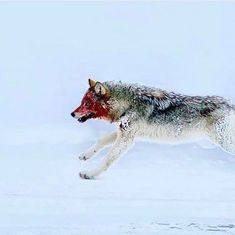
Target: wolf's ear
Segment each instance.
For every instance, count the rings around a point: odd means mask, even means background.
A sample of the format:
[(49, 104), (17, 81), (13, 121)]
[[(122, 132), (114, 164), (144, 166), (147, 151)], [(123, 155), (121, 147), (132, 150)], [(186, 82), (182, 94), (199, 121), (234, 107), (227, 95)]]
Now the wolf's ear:
[(89, 86), (92, 88), (94, 88), (97, 82), (91, 79), (88, 79)]
[(101, 83), (100, 82), (96, 82), (94, 89), (96, 94), (102, 96), (110, 96), (110, 92), (108, 88)]

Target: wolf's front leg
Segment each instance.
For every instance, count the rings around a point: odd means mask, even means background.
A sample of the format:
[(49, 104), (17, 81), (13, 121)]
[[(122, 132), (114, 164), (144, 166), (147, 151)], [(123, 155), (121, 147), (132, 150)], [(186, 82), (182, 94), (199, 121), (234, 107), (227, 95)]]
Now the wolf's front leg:
[(102, 163), (98, 168), (88, 172), (80, 172), (80, 177), (86, 179), (92, 179), (99, 175), (104, 171), (108, 169), (113, 162), (118, 158), (119, 158), (122, 153), (126, 151), (130, 147), (133, 142), (134, 138), (135, 137), (130, 134), (121, 132), (119, 133), (118, 134), (117, 139), (112, 148), (108, 154), (105, 158)]
[(104, 147), (107, 145), (111, 144), (116, 140), (117, 136), (117, 132), (115, 132), (113, 133), (108, 135), (102, 138), (95, 143), (97, 144), (95, 144), (89, 149), (84, 153), (79, 156), (79, 159), (82, 160), (87, 160), (91, 158), (93, 156)]

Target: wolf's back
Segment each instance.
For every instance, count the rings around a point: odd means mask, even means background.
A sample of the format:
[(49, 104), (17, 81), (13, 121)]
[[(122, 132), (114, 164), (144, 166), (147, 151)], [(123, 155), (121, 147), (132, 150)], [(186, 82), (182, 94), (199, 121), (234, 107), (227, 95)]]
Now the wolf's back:
[(206, 97), (200, 96), (186, 96), (184, 100), (184, 103), (189, 107), (196, 110), (203, 116), (211, 115), (215, 112), (228, 113), (232, 111), (235, 111), (235, 107), (231, 102), (224, 98), (219, 96), (204, 96)]
[(217, 115), (215, 116), (225, 115), (225, 113), (234, 112), (235, 114), (235, 106), (229, 101), (222, 97), (218, 96), (189, 96), (167, 91), (153, 87), (151, 87), (135, 84), (129, 84), (120, 82), (116, 83), (111, 81), (112, 82), (105, 82), (111, 91), (114, 100), (123, 100), (129, 103), (131, 108), (135, 109), (143, 115), (152, 107), (153, 112), (151, 116), (174, 114), (177, 110), (182, 111), (182, 115), (194, 117), (206, 116)]

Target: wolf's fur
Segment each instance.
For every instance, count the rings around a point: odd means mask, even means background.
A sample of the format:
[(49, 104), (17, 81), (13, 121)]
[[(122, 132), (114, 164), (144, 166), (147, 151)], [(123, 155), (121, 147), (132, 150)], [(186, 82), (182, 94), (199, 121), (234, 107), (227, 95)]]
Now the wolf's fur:
[(72, 113), (75, 118), (81, 118), (82, 114), (81, 107), (85, 104), (87, 95), (92, 94), (92, 99), (101, 104), (105, 111), (107, 111), (105, 115), (95, 115), (95, 112), (90, 115), (89, 111), (85, 111), (87, 117), (89, 116), (107, 119), (112, 122), (117, 123), (117, 131), (107, 136), (100, 140), (86, 152), (80, 156), (80, 160), (87, 160), (100, 150), (106, 145), (113, 144), (112, 148), (99, 167), (93, 171), (80, 173), (81, 177), (87, 179), (94, 178), (104, 171), (124, 152), (133, 144), (136, 137), (144, 137), (154, 139), (158, 141), (175, 142), (183, 141), (198, 138), (208, 138), (230, 154), (235, 154), (235, 106), (227, 100), (218, 96), (187, 96), (150, 87), (122, 83), (108, 82), (101, 83), (89, 80), (90, 88), (84, 97), (81, 106)]

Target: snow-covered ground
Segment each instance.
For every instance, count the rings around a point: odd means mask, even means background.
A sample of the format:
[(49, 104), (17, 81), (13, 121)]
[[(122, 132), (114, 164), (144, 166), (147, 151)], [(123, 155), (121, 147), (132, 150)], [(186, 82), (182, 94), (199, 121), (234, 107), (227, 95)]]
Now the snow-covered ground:
[[(99, 163), (107, 149), (102, 152), (93, 160), (89, 162), (80, 162), (77, 157), (83, 151), (101, 134), (97, 132), (92, 132), (87, 124), (76, 126), (74, 132), (68, 127), (67, 134), (64, 129), (54, 131), (45, 127), (40, 130), (34, 130), (38, 140), (28, 139), (29, 133), (24, 130), (19, 130), (18, 142), (15, 138), (15, 144), (10, 144), (5, 138), (5, 144), (1, 146), (0, 185), (0, 235), (105, 235), (136, 234), (146, 235), (157, 234), (161, 235), (220, 234), (235, 234), (235, 158), (223, 152), (219, 148), (209, 149), (203, 149), (196, 144), (187, 144), (174, 146), (145, 142), (139, 142), (111, 169), (96, 180), (83, 180), (78, 177), (79, 170), (89, 169)], [(63, 139), (58, 137), (59, 133), (63, 134)], [(84, 134), (87, 126), (87, 134)], [(44, 141), (45, 136), (49, 137)]]
[(0, 109), (0, 235), (121, 235), (125, 234), (148, 235), (174, 235), (235, 234), (235, 158), (217, 148), (211, 149), (202, 149), (196, 143), (173, 146), (148, 143), (139, 143), (111, 169), (96, 180), (81, 180), (78, 176), (79, 171), (91, 168), (98, 164), (107, 149), (100, 153), (94, 160), (85, 163), (78, 160), (78, 156), (100, 136), (113, 128), (101, 122), (90, 121), (80, 126), (69, 114), (78, 106), (84, 93), (88, 87), (87, 78), (102, 81), (110, 80), (139, 83), (190, 95), (221, 95), (235, 101), (234, 87), (235, 61), (235, 4), (231, 1), (178, 1), (99, 1), (0, 1)]

